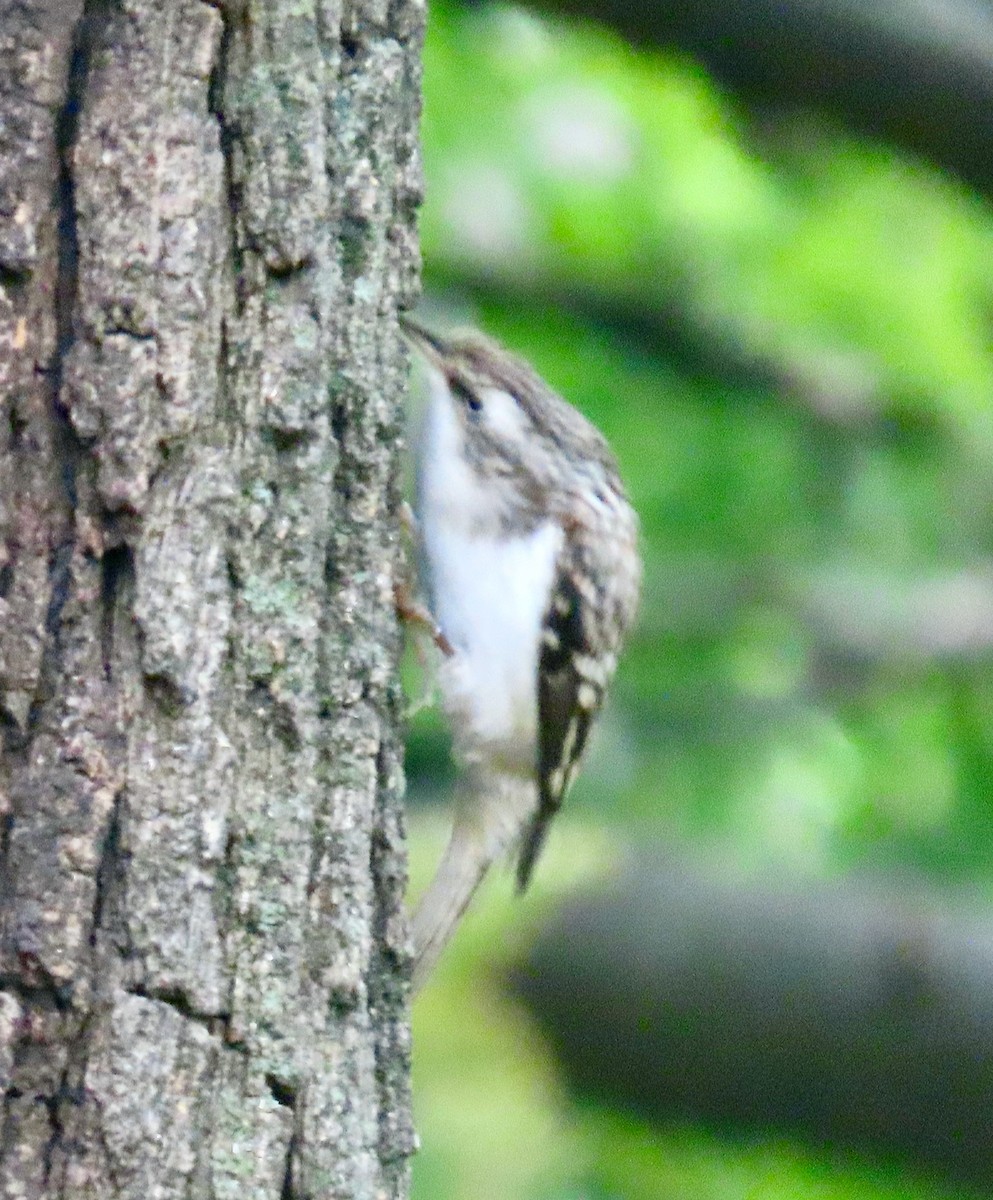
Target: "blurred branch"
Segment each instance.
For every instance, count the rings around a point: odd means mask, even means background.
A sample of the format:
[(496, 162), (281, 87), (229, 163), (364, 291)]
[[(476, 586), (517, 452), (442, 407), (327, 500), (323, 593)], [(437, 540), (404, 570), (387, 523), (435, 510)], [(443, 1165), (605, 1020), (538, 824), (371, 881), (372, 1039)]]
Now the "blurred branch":
[(751, 104), (814, 108), (830, 113), (855, 132), (882, 137), (950, 171), (989, 196), (993, 189), (993, 8), (975, 0), (751, 0), (696, 0), (692, 3), (639, 0), (531, 0), (535, 8), (593, 18), (613, 26), (632, 41), (680, 49), (699, 59), (719, 81)]
[(809, 627), (813, 629), (825, 654), (833, 650), (873, 661), (929, 663), (988, 659), (993, 649), (993, 570), (988, 563), (971, 568), (910, 581), (891, 578), (881, 574), (871, 577), (862, 572), (821, 573), (800, 589), (799, 606)]
[(629, 339), (643, 352), (659, 357), (686, 376), (721, 386), (769, 391), (786, 398), (826, 427), (871, 427), (884, 419), (886, 400), (869, 356), (854, 352), (790, 352), (785, 346), (769, 350), (719, 315), (705, 311), (682, 292), (660, 307), (643, 295), (620, 297), (602, 293), (596, 282), (561, 284), (552, 279), (536, 280), (529, 265), (509, 255), (502, 260), (499, 270), (462, 260), (457, 268), (434, 263), (426, 275), (427, 285), (467, 292), (476, 298), (519, 304), (521, 294), (527, 295), (529, 305), (559, 310), (610, 331), (616, 339)]
[(578, 1088), (658, 1118), (696, 1121), (744, 1130), (764, 1129), (903, 1158), (930, 1170), (988, 1183), (993, 1169), (989, 1114), (993, 1107), (993, 922), (989, 909), (950, 910), (915, 891), (852, 884), (809, 891), (738, 886), (732, 881), (698, 877), (658, 864), (637, 869), (606, 894), (568, 903), (544, 932), (515, 984), (548, 1033)]

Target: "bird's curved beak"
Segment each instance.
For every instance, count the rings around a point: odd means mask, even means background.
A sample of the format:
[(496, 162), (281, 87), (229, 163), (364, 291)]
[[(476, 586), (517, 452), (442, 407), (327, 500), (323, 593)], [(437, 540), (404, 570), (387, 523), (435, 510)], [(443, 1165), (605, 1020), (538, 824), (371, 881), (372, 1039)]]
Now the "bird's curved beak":
[(434, 366), (441, 367), (443, 361), (448, 352), (448, 344), (443, 338), (428, 329), (419, 322), (407, 314), (400, 314), (399, 321), (401, 332), (411, 347), (418, 351)]

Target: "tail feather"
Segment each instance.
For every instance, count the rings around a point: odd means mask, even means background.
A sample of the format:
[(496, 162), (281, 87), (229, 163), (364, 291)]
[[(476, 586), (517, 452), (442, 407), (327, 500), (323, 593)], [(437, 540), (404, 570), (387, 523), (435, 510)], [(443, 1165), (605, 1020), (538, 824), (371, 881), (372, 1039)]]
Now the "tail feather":
[(451, 837), (435, 876), (417, 905), (411, 924), (414, 952), (413, 985), (415, 994), (424, 983), (442, 953), (490, 866), (516, 841), (537, 807), (537, 792), (533, 780), (500, 772), (489, 772), (477, 767), (467, 773), (463, 780), (465, 788), (458, 805)]
[(429, 976), (496, 855), (488, 851), (482, 839), (469, 828), (456, 824), (436, 874), (417, 906), (411, 924), (415, 958), (413, 972), (413, 987), (415, 994)]
[(534, 869), (546, 843), (550, 825), (551, 814), (537, 813), (529, 824), (522, 836), (520, 849), (515, 872), (515, 885), (517, 894), (522, 895), (529, 885)]

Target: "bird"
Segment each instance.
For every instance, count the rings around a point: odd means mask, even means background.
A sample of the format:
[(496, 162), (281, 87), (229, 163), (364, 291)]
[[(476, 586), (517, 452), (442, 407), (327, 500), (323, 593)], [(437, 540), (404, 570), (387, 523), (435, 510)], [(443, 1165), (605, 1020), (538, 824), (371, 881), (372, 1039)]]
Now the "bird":
[(529, 363), (476, 329), (438, 334), (404, 314), (400, 329), (427, 366), (426, 404), (415, 441), (415, 508), (418, 572), (443, 653), (437, 679), (459, 772), (451, 836), (435, 875), (416, 907), (411, 924), (414, 991), (422, 987), (491, 864), (511, 850), (516, 854), (516, 891), (526, 890), (544, 846), (550, 824), (576, 778), (594, 719), (600, 710), (638, 606), (642, 574), (637, 517), (622, 484), (615, 456), (602, 433), (540, 377)]

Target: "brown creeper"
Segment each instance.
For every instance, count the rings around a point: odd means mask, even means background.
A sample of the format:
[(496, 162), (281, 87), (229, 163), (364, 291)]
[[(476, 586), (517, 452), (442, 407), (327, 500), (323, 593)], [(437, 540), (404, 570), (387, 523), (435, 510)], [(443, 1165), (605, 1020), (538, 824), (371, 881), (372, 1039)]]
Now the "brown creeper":
[(415, 989), (426, 977), (491, 863), (516, 843), (518, 891), (527, 886), (553, 817), (575, 779), (592, 722), (601, 705), (637, 605), (641, 577), (636, 516), (625, 496), (614, 458), (603, 436), (520, 359), (478, 332), (439, 337), (405, 317), (402, 328), (428, 365), (429, 393), (418, 445), (416, 502), (424, 583), (434, 617), (452, 650), (439, 667), (439, 683), (465, 785), (459, 797), (450, 841), (438, 870), (413, 916)]

